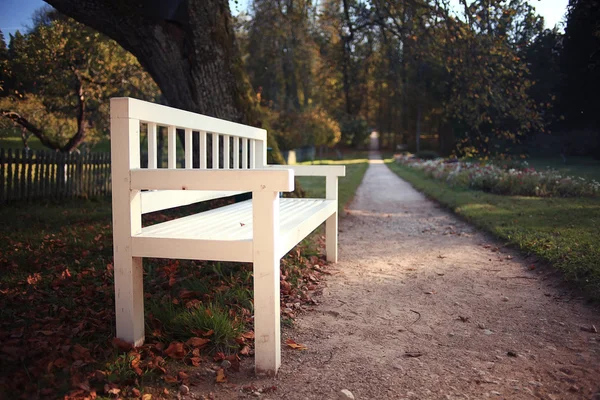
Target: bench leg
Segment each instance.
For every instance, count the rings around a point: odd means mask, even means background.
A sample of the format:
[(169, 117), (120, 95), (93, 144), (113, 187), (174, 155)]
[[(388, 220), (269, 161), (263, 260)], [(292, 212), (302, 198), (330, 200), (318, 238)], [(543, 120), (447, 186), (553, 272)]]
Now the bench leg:
[(264, 374), (275, 375), (281, 363), (280, 308), (280, 260), (276, 252), (276, 242), (279, 238), (279, 198), (277, 192), (254, 192), (253, 197), (253, 216), (254, 222), (253, 247), (254, 287), (254, 318), (255, 340), (255, 370), (257, 374)]
[(114, 270), (115, 286), (116, 328), (117, 337), (137, 347), (142, 345), (145, 337), (144, 326), (143, 278), (142, 258), (132, 257), (125, 254), (118, 254), (118, 250), (115, 254)]
[(327, 261), (336, 263), (338, 259), (338, 214), (337, 212), (332, 215), (326, 220), (326, 257)]

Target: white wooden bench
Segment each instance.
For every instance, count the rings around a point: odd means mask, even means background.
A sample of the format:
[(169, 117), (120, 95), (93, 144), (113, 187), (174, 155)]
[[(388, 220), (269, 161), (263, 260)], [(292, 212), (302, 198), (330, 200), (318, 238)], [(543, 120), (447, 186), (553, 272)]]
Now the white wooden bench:
[[(144, 342), (143, 257), (248, 262), (253, 262), (254, 278), (255, 367), (257, 372), (276, 373), (280, 365), (280, 258), (322, 223), (326, 222), (326, 252), (328, 261), (337, 262), (338, 189), (337, 178), (345, 175), (345, 166), (267, 166), (267, 147), (265, 130), (234, 123), (130, 98), (113, 98), (111, 102), (111, 145), (115, 291), (117, 336), (137, 346)], [(142, 226), (142, 214), (238, 194), (251, 191), (253, 199), (147, 227)], [(279, 192), (294, 191), (294, 176), (326, 176), (326, 199), (280, 198)], [(157, 127), (167, 127), (167, 168), (157, 168)], [(185, 130), (184, 168), (177, 168), (177, 129)], [(147, 128), (148, 168), (141, 168), (140, 134), (142, 127)], [(199, 135), (199, 161), (193, 159), (193, 135)], [(211, 149), (207, 148), (207, 137), (212, 137)], [(199, 168), (192, 168), (195, 160)]]

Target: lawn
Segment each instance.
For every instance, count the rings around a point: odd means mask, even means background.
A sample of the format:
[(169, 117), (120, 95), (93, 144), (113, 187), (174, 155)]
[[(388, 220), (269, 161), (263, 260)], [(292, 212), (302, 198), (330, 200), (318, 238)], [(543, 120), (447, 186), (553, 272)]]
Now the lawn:
[[(10, 129), (0, 129), (0, 148), (21, 150), (24, 149), (23, 141), (21, 140), (20, 129), (14, 128)], [(110, 152), (110, 142), (107, 140), (102, 140), (88, 147), (90, 151), (98, 153)], [(44, 146), (35, 136), (31, 135), (28, 140), (28, 145), (30, 149), (34, 150), (53, 151)]]
[[(205, 370), (216, 360), (229, 359), (234, 370), (241, 357), (252, 355), (252, 264), (145, 259), (144, 283), (146, 320), (146, 345), (134, 350), (114, 340), (114, 307), (111, 216), (110, 199), (71, 201), (60, 203), (17, 205), (0, 208), (0, 316), (0, 398), (62, 398), (66, 395), (79, 398), (95, 393), (106, 398), (138, 396), (145, 394), (176, 397), (179, 384), (192, 382), (199, 370), (203, 380), (216, 378)], [(317, 288), (326, 263), (319, 251), (324, 239), (318, 232), (289, 253), (282, 261), (282, 324), (293, 324), (294, 317), (312, 302), (312, 293)], [(348, 160), (348, 177), (340, 180), (341, 205), (350, 200), (367, 167), (366, 159)], [(146, 223), (162, 221), (178, 214), (185, 214), (198, 205), (177, 210), (145, 215)], [(323, 193), (312, 182), (304, 181), (308, 196), (316, 197)]]
[(559, 171), (564, 175), (593, 179), (600, 182), (600, 160), (597, 160), (590, 157), (568, 157), (565, 162), (561, 157), (547, 157), (545, 158), (537, 157), (526, 159), (530, 166), (538, 170), (542, 170), (551, 168)]
[(450, 187), (446, 183), (428, 178), (423, 173), (395, 163), (389, 158), (386, 162), (391, 170), (410, 183), (416, 188), (477, 226), (495, 235), (509, 244), (517, 247), (527, 254), (533, 254), (560, 270), (567, 280), (574, 282), (593, 298), (600, 300), (600, 198), (561, 198), (508, 196), (498, 195), (457, 187)]

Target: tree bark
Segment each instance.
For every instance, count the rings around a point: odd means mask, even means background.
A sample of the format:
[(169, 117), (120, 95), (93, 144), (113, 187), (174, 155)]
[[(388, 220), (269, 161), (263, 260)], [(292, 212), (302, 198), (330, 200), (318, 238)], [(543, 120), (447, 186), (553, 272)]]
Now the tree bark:
[(235, 41), (228, 0), (194, 0), (175, 2), (176, 12), (172, 10), (160, 15), (165, 6), (151, 0), (44, 0), (59, 11), (109, 36), (134, 55), (156, 82), (171, 106), (220, 118), (255, 125), (259, 123), (257, 114)]
[[(227, 120), (261, 127), (259, 108), (246, 74), (235, 40), (228, 0), (129, 0), (44, 0), (59, 11), (107, 35), (133, 54), (156, 82), (170, 106)], [(269, 133), (268, 144), (272, 148), (271, 157), (275, 163), (284, 163), (275, 139)]]

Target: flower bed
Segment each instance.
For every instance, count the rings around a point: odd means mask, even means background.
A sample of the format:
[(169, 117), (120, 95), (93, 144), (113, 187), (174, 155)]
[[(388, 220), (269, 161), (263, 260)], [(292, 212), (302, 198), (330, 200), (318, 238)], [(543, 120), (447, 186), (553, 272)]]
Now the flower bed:
[(523, 162), (518, 165), (502, 166), (472, 162), (445, 159), (423, 160), (410, 155), (394, 156), (397, 163), (423, 172), (429, 177), (439, 180), (445, 180), (449, 185), (467, 187), (497, 194), (548, 197), (600, 197), (600, 183), (594, 180), (589, 180), (579, 177), (563, 176), (558, 171), (550, 169), (543, 171), (537, 171), (533, 168), (528, 167), (527, 163)]

